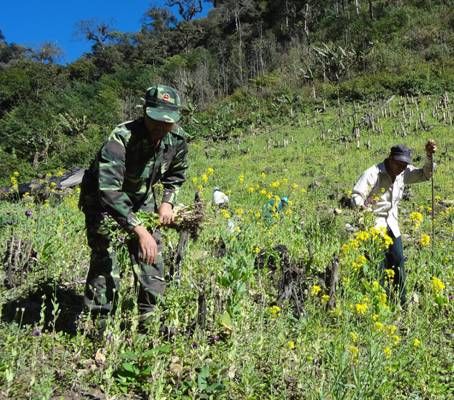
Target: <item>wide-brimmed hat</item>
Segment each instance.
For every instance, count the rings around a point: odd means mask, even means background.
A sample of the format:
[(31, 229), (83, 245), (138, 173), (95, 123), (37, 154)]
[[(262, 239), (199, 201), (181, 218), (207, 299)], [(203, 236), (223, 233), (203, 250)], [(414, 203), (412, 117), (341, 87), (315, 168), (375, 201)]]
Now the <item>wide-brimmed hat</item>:
[(175, 123), (179, 121), (181, 117), (181, 100), (176, 90), (171, 87), (163, 85), (156, 85), (147, 89), (145, 96), (145, 111), (148, 116), (149, 117), (154, 120), (170, 123)]
[(404, 145), (396, 145), (391, 147), (390, 156), (388, 157), (394, 160), (405, 162), (405, 163), (410, 164), (412, 160), (412, 156), (411, 149), (410, 149)]

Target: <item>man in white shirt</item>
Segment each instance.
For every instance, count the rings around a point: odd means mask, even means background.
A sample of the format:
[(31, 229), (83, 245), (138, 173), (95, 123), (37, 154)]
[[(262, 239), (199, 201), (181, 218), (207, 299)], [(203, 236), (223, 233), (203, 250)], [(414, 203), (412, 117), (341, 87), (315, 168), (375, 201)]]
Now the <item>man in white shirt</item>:
[(411, 165), (411, 150), (403, 145), (396, 145), (392, 147), (389, 156), (381, 163), (375, 165), (366, 170), (361, 176), (354, 187), (352, 197), (352, 202), (354, 206), (372, 210), (375, 216), (375, 227), (385, 227), (393, 240), (393, 244), (388, 248), (383, 265), (384, 269), (394, 269), (394, 284), (398, 284), (401, 304), (405, 304), (406, 300), (404, 258), (398, 220), (398, 203), (402, 198), (405, 184), (411, 184), (429, 180), (433, 172), (433, 165), (432, 156), (436, 149), (436, 145), (433, 140), (429, 140), (425, 147), (427, 157), (423, 168), (417, 168)]

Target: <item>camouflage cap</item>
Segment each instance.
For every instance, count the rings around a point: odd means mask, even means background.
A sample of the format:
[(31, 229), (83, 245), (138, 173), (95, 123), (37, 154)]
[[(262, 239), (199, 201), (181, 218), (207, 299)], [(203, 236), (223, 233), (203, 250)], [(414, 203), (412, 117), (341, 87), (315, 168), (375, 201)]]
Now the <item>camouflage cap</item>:
[(153, 86), (147, 89), (145, 96), (145, 111), (148, 116), (149, 117), (154, 120), (170, 123), (175, 123), (179, 121), (181, 117), (180, 108), (181, 110), (181, 103), (180, 98), (176, 90), (172, 87), (161, 85)]

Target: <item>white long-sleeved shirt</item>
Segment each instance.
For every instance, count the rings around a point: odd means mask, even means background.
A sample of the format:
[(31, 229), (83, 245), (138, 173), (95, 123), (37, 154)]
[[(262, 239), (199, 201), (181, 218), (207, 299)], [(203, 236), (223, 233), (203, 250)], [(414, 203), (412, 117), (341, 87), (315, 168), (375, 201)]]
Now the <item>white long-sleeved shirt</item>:
[(375, 165), (366, 170), (361, 176), (353, 188), (352, 200), (354, 205), (358, 207), (371, 205), (375, 218), (375, 227), (388, 227), (392, 232), (396, 238), (400, 236), (400, 232), (398, 222), (398, 203), (402, 198), (405, 184), (411, 184), (429, 180), (433, 174), (432, 165), (432, 160), (427, 158), (423, 168), (417, 168), (412, 165), (408, 165), (406, 169), (394, 179), (394, 183), (386, 170), (384, 162)]

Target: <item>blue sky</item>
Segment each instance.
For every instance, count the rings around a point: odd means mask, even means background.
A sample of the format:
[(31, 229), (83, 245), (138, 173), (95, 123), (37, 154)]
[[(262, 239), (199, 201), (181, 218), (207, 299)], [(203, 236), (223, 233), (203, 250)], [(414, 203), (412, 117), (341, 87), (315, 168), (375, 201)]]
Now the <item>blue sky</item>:
[(14, 43), (33, 48), (37, 48), (44, 42), (52, 42), (63, 51), (63, 55), (59, 61), (63, 63), (72, 62), (84, 53), (90, 50), (90, 43), (76, 34), (76, 26), (78, 21), (85, 20), (94, 20), (107, 23), (119, 31), (128, 32), (137, 32), (140, 28), (142, 19), (146, 10), (153, 6), (162, 6), (166, 0), (53, 0), (0, 0), (0, 29), (8, 43)]

